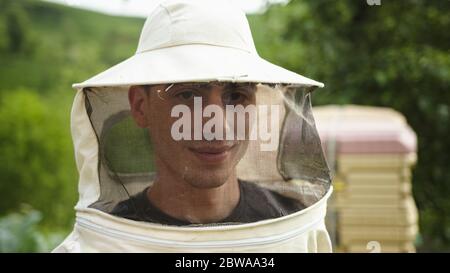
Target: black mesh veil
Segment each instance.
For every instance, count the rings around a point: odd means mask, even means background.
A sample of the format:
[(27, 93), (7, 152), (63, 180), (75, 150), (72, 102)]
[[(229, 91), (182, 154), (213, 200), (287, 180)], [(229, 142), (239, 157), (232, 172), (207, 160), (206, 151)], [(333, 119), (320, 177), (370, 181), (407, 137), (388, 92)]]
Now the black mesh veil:
[[(245, 153), (237, 165), (236, 170), (238, 179), (244, 181), (298, 202), (304, 208), (310, 206), (322, 198), (329, 189), (331, 181), (328, 167), (324, 157), (319, 137), (315, 125), (311, 107), (311, 93), (312, 87), (265, 84), (258, 84), (256, 92), (256, 107), (262, 106), (264, 115), (257, 115), (256, 123), (271, 132), (270, 137), (260, 137), (250, 140)], [(155, 165), (155, 149), (150, 138), (150, 129), (138, 127), (131, 114), (128, 96), (129, 85), (120, 87), (97, 87), (84, 89), (86, 110), (98, 141), (98, 170), (100, 186), (100, 198), (89, 206), (110, 213), (121, 202), (141, 192), (152, 184), (154, 178), (158, 171)]]

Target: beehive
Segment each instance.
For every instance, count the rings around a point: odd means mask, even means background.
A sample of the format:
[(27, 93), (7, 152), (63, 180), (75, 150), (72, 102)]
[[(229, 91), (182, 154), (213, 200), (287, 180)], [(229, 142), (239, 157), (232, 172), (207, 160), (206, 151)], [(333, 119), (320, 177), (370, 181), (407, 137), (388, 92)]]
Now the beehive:
[(337, 251), (356, 252), (369, 252), (374, 242), (380, 247), (376, 251), (387, 252), (415, 252), (414, 243), (418, 230), (418, 214), (411, 191), (411, 169), (416, 161), (416, 136), (401, 114), (391, 109), (387, 108), (347, 105), (348, 106), (331, 106), (315, 107), (314, 112), (316, 123), (329, 164), (334, 173), (335, 194), (329, 205), (329, 210), (327, 222)]

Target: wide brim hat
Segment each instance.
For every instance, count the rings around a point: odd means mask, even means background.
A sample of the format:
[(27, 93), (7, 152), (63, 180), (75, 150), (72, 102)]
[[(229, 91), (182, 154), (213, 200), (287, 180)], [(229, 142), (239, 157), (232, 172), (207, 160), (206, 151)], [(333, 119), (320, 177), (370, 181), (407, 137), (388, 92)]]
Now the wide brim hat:
[(313, 87), (323, 87), (323, 84), (271, 63), (260, 57), (256, 51), (247, 18), (242, 10), (227, 1), (189, 0), (190, 1), (170, 0), (160, 3), (150, 14), (144, 25), (135, 55), (97, 75), (81, 83), (73, 84), (74, 88), (81, 89), (87, 87), (118, 86), (186, 82), (223, 81), (287, 84)]

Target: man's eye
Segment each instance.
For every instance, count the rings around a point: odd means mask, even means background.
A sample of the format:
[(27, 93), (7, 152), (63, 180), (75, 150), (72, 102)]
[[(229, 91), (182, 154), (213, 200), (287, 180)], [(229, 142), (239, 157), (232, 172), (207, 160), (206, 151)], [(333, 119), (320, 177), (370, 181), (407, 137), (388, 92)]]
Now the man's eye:
[(176, 96), (181, 99), (186, 100), (191, 100), (194, 96), (194, 92), (192, 91), (185, 91), (178, 93)]
[(239, 92), (232, 92), (225, 94), (223, 99), (224, 99), (225, 104), (235, 104), (240, 103), (246, 99), (246, 96)]

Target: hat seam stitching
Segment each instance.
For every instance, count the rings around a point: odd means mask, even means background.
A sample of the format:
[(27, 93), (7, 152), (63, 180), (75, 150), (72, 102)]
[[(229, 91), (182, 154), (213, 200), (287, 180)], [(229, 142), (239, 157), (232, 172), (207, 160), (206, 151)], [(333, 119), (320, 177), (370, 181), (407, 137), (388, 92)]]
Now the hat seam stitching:
[(135, 55), (139, 54), (153, 51), (158, 50), (174, 47), (188, 45), (204, 45), (220, 47), (225, 48), (230, 48), (242, 51), (251, 55), (254, 55), (251, 51), (247, 50), (237, 47), (225, 45), (221, 45), (203, 42), (193, 42), (189, 43), (178, 44), (167, 46), (163, 46), (137, 52), (136, 53)]

